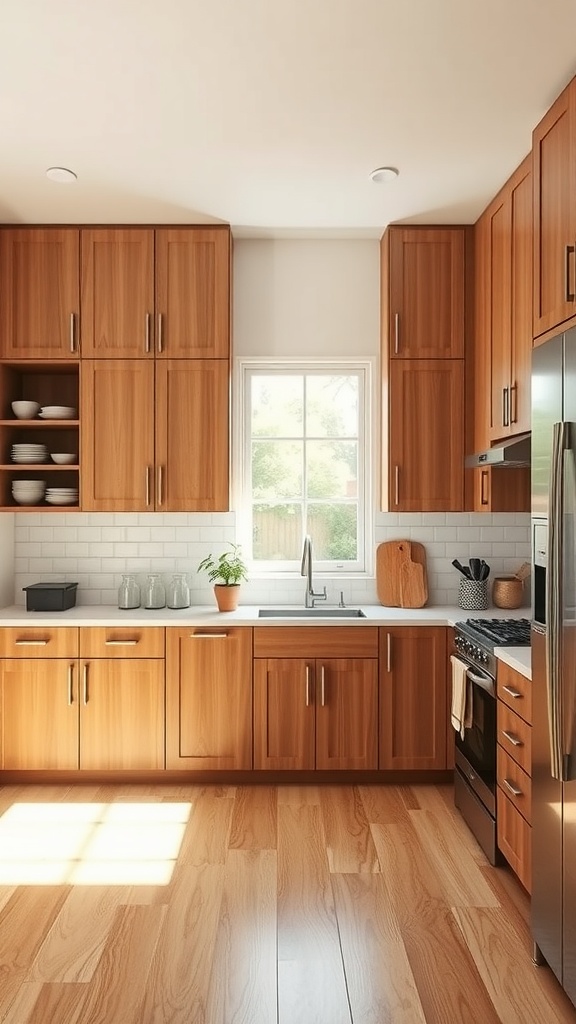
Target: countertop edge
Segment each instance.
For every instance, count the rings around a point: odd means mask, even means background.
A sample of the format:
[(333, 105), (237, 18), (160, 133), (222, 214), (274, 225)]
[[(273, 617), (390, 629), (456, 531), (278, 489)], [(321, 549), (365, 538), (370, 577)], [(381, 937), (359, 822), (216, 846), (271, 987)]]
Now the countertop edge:
[(495, 656), (501, 661), (516, 670), (526, 678), (531, 680), (532, 676), (531, 665), (531, 647), (501, 647), (495, 649)]

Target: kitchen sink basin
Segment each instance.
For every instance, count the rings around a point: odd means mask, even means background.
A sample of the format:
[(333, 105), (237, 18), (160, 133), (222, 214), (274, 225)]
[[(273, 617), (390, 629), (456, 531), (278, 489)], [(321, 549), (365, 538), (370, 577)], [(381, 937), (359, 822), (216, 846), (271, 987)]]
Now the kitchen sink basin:
[(365, 612), (358, 608), (314, 608), (310, 609), (304, 608), (290, 608), (286, 609), (278, 608), (260, 608), (258, 614), (259, 617), (266, 618), (366, 618)]

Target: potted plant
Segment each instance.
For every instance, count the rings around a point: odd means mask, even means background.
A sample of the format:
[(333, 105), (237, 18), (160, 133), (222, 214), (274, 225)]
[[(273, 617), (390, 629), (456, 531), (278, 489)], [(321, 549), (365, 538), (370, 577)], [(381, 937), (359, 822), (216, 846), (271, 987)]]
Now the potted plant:
[(210, 581), (214, 584), (214, 592), (220, 613), (237, 609), (241, 581), (247, 580), (247, 568), (240, 554), (240, 546), (236, 544), (231, 544), (228, 549), (219, 556), (217, 560), (210, 554), (198, 565), (198, 572), (205, 571)]

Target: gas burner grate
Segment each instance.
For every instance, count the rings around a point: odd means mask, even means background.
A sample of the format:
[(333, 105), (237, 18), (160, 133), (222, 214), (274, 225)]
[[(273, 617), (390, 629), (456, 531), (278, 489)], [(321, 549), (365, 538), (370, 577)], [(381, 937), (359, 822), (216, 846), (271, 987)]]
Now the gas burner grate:
[(530, 620), (526, 619), (468, 619), (464, 625), (469, 627), (478, 635), (482, 636), (496, 646), (529, 646), (531, 641), (530, 634)]

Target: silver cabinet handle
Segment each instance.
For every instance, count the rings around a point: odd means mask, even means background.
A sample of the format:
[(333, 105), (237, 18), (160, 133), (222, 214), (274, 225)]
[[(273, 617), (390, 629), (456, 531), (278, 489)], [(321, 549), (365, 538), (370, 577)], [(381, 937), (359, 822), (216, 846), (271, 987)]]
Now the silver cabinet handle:
[(387, 672), (391, 673), (391, 653), (392, 641), (391, 634), (387, 632)]
[(395, 505), (399, 505), (399, 497), (400, 475), (400, 469), (399, 465), (395, 465)]
[(570, 245), (565, 245), (565, 298), (566, 302), (574, 302), (576, 299), (576, 294), (570, 291), (570, 255), (576, 253), (576, 246)]
[(146, 470), (145, 488), (146, 492), (146, 506), (149, 507), (151, 503), (151, 483), (150, 479), (151, 475), (151, 467), (147, 465)]
[(513, 795), (518, 797), (523, 795), (522, 790), (520, 789), (507, 779), (504, 779), (503, 782), (504, 784)]
[(163, 503), (163, 468), (160, 464), (158, 467), (158, 488), (157, 503), (160, 507)]
[(306, 707), (310, 707), (310, 669), (309, 665), (306, 665), (305, 670), (305, 703)]
[(139, 639), (118, 639), (114, 640), (105, 640), (105, 646), (134, 646), (139, 643)]
[(151, 315), (148, 311), (145, 316), (145, 352), (150, 354), (151, 334)]
[(481, 472), (481, 490), (480, 501), (481, 505), (488, 505), (489, 503), (485, 486), (488, 482), (488, 470), (483, 469)]
[(83, 704), (86, 706), (89, 700), (88, 685), (88, 664), (85, 664), (83, 668)]
[(215, 639), (213, 638), (223, 639), (228, 638), (228, 633), (224, 632), (219, 633), (195, 633), (189, 634), (189, 638), (200, 639)]
[(74, 312), (71, 312), (70, 317), (70, 352), (74, 354), (76, 346), (75, 339), (75, 316)]
[(74, 702), (73, 681), (73, 676), (74, 666), (69, 664), (68, 671), (68, 706), (72, 706)]
[(506, 730), (502, 730), (503, 735), (513, 746), (520, 747), (524, 745), (522, 741), (518, 737), (511, 733)]
[(15, 646), (46, 646), (49, 641), (45, 639), (15, 639)]
[(162, 353), (163, 349), (163, 317), (162, 313), (158, 313), (158, 328), (157, 347), (158, 353)]
[(510, 424), (515, 424), (518, 420), (518, 385), (516, 384), (511, 385), (509, 390), (510, 396)]
[(325, 699), (325, 668), (323, 664), (320, 669), (321, 677), (321, 700), (320, 702), (322, 707), (324, 707), (326, 702)]
[(502, 388), (502, 426), (509, 426), (509, 391), (508, 387)]
[(519, 691), (509, 686), (503, 685), (502, 688), (504, 692), (505, 692), (515, 699), (522, 698), (523, 694)]
[(394, 332), (395, 336), (394, 341), (394, 350), (395, 354), (399, 354), (400, 336), (399, 322), (400, 320), (400, 315), (397, 311), (394, 316)]

